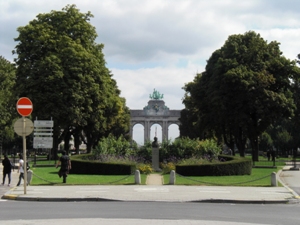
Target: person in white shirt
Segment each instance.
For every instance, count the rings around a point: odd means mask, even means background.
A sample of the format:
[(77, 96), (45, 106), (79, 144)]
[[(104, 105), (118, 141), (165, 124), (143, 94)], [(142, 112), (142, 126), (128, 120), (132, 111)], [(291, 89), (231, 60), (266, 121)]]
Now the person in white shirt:
[(22, 178), (24, 181), (24, 162), (22, 154), (20, 154), (19, 157), (19, 162), (18, 173), (20, 173), (19, 178), (19, 180), (17, 186), (20, 186)]

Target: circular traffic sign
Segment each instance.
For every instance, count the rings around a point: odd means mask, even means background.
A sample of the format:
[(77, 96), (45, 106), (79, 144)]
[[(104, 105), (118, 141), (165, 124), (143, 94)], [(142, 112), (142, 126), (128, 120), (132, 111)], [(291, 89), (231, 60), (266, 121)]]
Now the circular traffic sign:
[(28, 116), (32, 113), (33, 109), (33, 105), (30, 99), (26, 97), (23, 97), (19, 99), (17, 103), (17, 109), (18, 113), (22, 116)]
[(14, 130), (19, 136), (23, 136), (23, 135), (27, 136), (31, 134), (33, 132), (34, 128), (33, 122), (29, 119), (25, 118), (21, 118), (17, 120), (14, 124)]

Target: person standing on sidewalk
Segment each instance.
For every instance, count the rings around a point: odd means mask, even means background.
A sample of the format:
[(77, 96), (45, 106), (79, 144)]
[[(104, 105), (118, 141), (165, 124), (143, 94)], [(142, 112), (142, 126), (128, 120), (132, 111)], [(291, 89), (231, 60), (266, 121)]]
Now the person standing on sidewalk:
[(19, 162), (18, 173), (20, 173), (19, 178), (19, 182), (18, 180), (17, 186), (20, 186), (22, 178), (24, 181), (24, 162), (22, 154), (19, 154)]
[(11, 180), (11, 174), (12, 166), (10, 161), (7, 156), (8, 155), (4, 155), (4, 159), (2, 160), (3, 170), (3, 181), (2, 185), (6, 184), (5, 183), (6, 175), (8, 176), (8, 186), (10, 186)]
[(63, 183), (66, 183), (66, 178), (68, 174), (70, 169), (71, 169), (71, 163), (70, 159), (68, 155), (67, 156), (65, 150), (64, 152), (63, 150), (62, 155), (57, 163), (56, 167), (57, 169), (60, 164), (61, 166), (61, 167), (58, 173), (59, 177), (63, 176)]

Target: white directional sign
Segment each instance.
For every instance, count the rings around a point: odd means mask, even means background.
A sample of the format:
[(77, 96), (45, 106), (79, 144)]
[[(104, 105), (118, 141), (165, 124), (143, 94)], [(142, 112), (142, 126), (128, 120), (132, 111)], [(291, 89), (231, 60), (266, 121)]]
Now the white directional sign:
[(34, 146), (32, 147), (37, 148), (52, 148), (53, 144), (53, 138), (51, 137), (34, 137)]
[(51, 120), (48, 121), (44, 120), (35, 120), (34, 123), (34, 140), (33, 147), (36, 148), (52, 148), (53, 146), (53, 129), (54, 122)]
[(50, 121), (44, 120), (37, 120), (35, 121), (34, 122), (34, 127), (50, 127), (52, 128), (54, 123), (51, 119)]

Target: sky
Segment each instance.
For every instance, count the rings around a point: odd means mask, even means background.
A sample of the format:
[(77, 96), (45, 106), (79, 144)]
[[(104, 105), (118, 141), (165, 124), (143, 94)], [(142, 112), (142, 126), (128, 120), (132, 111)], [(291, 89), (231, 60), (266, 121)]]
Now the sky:
[[(294, 61), (300, 52), (300, 0), (169, 0), (53, 0), (49, 1), (37, 0), (0, 0), (0, 55), (11, 61), (18, 56), (12, 55), (12, 51), (17, 44), (14, 40), (18, 35), (17, 28), (26, 25), (40, 13), (48, 13), (52, 10), (58, 11), (69, 4), (75, 4), (80, 11), (84, 13), (90, 11), (94, 16), (90, 22), (96, 29), (98, 36), (95, 42), (104, 44), (105, 59), (121, 92), (121, 96), (125, 98), (127, 106), (131, 109), (141, 109), (147, 105), (154, 88), (164, 96), (165, 105), (171, 109), (183, 109), (182, 99), (185, 93), (183, 88), (186, 83), (193, 81), (196, 74), (204, 71), (207, 61), (213, 52), (222, 47), (229, 36), (236, 34), (243, 34), (251, 30), (257, 32), (268, 42), (275, 41), (281, 43), (280, 48), (284, 56)], [(135, 125), (134, 138), (139, 144), (143, 142), (143, 128)], [(169, 129), (171, 140), (178, 136), (178, 127), (174, 125)], [(155, 125), (159, 142), (161, 133), (160, 126)], [(154, 136), (155, 127), (151, 131), (151, 140)]]

